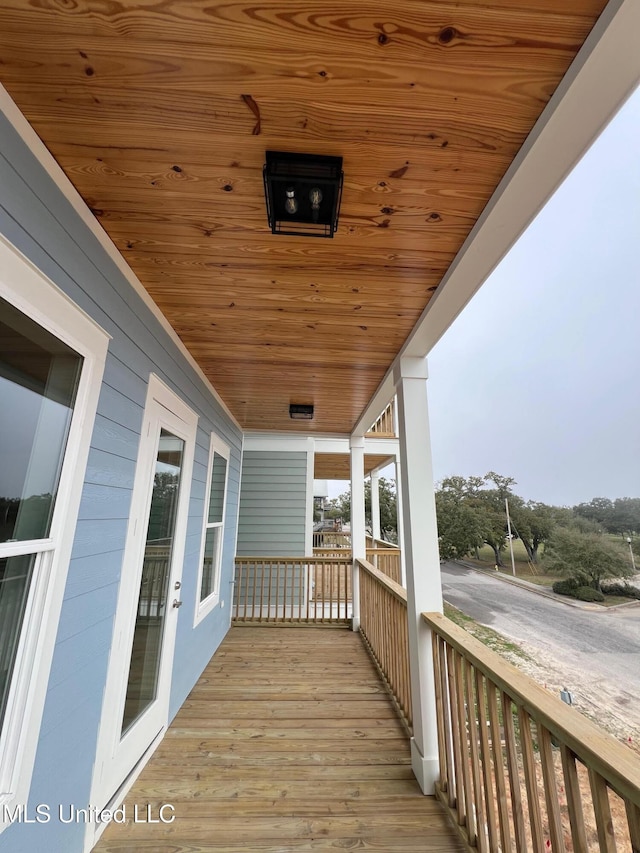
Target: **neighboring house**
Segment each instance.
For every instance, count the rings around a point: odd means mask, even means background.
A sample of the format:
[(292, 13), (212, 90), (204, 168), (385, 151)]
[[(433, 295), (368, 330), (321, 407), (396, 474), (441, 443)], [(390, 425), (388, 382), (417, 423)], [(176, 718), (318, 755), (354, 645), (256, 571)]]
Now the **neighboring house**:
[[(176, 22), (146, 4), (43, 4), (0, 7), (0, 182), (0, 772), (0, 853), (89, 850), (94, 837), (86, 824), (33, 820), (38, 804), (109, 804), (151, 753), (230, 627), (234, 556), (307, 556), (312, 551), (313, 479), (351, 477), (353, 555), (365, 557), (363, 478), (395, 458), (403, 503), (410, 615), (441, 607), (423, 358), (637, 81), (639, 52), (630, 47), (638, 6), (628, 2), (603, 2), (556, 3), (524, 3), (520, 16), (469, 8), (463, 12), (406, 2), (388, 10), (389, 18), (421, 15), (417, 35), (374, 17), (350, 59), (326, 61), (333, 41), (320, 31), (281, 73), (272, 69), (297, 47), (293, 35), (258, 59), (254, 94), (221, 43), (205, 55), (188, 40), (210, 27), (216, 4), (175, 3)], [(349, 244), (267, 233), (259, 169), (240, 160), (262, 162), (266, 144), (346, 152), (342, 229), (362, 230)], [(504, 98), (491, 93), (486, 76), (464, 66), (464, 52), (474, 49), (474, 27), (481, 45), (524, 44), (506, 52)], [(414, 725), (414, 767), (424, 789), (432, 788), (438, 765), (417, 721)], [(399, 437), (365, 438), (367, 431), (397, 392)], [(300, 91), (315, 138), (298, 106), (285, 113), (278, 137), (269, 136), (270, 112)], [(381, 64), (366, 51), (395, 50), (396, 31), (401, 49), (387, 81), (367, 78)], [(224, 163), (208, 162), (210, 134), (228, 116), (228, 140)], [(172, 213), (173, 187), (189, 186), (188, 171), (200, 176), (201, 195)], [(316, 420), (291, 425), (288, 404), (315, 402)], [(362, 120), (352, 86), (339, 82), (351, 62), (356, 88), (372, 101)], [(162, 78), (173, 61), (153, 52), (156, 37), (185, 72), (177, 81)], [(142, 214), (134, 206), (158, 182), (167, 193)], [(459, 92), (437, 74), (461, 56)], [(425, 653), (419, 621), (411, 619), (413, 665)], [(328, 114), (322, 87), (336, 79), (338, 112)], [(257, 20), (237, 26), (220, 18), (239, 46)], [(175, 108), (191, 96), (207, 128)], [(435, 115), (430, 125), (414, 111), (432, 93)], [(426, 147), (444, 154), (441, 166), (419, 158)], [(161, 83), (136, 84), (136, 76), (155, 68)], [(410, 63), (428, 49), (435, 52), (424, 68)], [(531, 133), (546, 100), (559, 84), (555, 99)], [(563, 74), (583, 42), (585, 50), (563, 80)], [(219, 227), (222, 235), (209, 255), (206, 247)], [(163, 176), (152, 156), (162, 148)], [(163, 308), (164, 317), (131, 269)], [(251, 222), (243, 237), (242, 210)], [(162, 116), (164, 97), (174, 105)], [(503, 110), (505, 122), (490, 123)]]

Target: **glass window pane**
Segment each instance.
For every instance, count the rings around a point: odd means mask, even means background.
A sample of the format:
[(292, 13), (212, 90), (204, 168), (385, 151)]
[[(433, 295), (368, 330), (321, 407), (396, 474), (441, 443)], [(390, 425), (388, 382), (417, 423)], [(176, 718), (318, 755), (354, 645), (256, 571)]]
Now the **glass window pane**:
[(222, 532), (222, 527), (213, 527), (208, 529), (206, 533), (200, 598), (201, 602), (215, 591), (215, 583), (219, 557), (219, 543)]
[(227, 460), (222, 456), (214, 452), (213, 466), (212, 473), (210, 495), (208, 520), (209, 524), (222, 522), (225, 484), (227, 467)]
[(160, 663), (161, 659), (172, 550), (178, 501), (184, 441), (162, 429), (156, 463), (137, 613), (122, 728), (123, 734), (156, 698)]
[(0, 300), (0, 438), (0, 542), (34, 539), (48, 536), (53, 509), (83, 358), (4, 300)]
[(0, 732), (1, 730), (7, 704), (12, 675), (15, 664), (32, 577), (35, 560), (35, 554), (0, 559)]

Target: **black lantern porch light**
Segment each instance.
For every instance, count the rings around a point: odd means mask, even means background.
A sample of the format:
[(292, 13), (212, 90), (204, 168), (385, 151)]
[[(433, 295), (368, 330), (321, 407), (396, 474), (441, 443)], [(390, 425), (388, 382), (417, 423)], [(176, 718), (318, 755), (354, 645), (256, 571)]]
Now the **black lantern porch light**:
[(342, 157), (267, 151), (263, 174), (268, 220), (272, 233), (294, 235), (332, 238), (337, 228), (343, 182)]

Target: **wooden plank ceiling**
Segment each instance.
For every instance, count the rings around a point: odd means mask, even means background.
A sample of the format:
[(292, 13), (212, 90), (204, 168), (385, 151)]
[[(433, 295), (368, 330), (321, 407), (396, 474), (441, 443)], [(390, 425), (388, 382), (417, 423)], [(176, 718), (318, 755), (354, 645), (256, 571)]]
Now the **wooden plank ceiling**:
[[(603, 8), (605, 0), (339, 0), (261, 0), (121, 0), (0, 0), (0, 79), (244, 428), (348, 433), (420, 315), (462, 243)], [(334, 240), (272, 235), (267, 227), (261, 172), (266, 149), (339, 155), (344, 158), (345, 183), (339, 229)], [(290, 402), (315, 404), (315, 420), (301, 423), (287, 417)]]
[[(351, 479), (350, 465), (351, 461), (349, 453), (328, 453), (316, 452), (314, 458), (314, 479), (327, 480), (325, 479), (347, 480)], [(366, 477), (375, 469), (394, 462), (394, 457), (383, 454), (375, 454), (365, 453), (364, 458), (364, 472)]]

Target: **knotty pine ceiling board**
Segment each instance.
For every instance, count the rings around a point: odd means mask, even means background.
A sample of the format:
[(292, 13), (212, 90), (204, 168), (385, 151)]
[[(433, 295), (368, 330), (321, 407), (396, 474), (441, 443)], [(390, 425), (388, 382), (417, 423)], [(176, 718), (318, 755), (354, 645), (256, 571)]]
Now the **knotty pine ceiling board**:
[[(605, 0), (476, 0), (457, 3), (423, 0), (329, 2), (286, 0), (211, 2), (207, 0), (80, 0), (66, 5), (53, 0), (0, 0), (0, 79), (242, 425), (249, 429), (300, 430), (300, 424), (288, 418), (289, 403), (314, 403), (315, 416), (305, 430), (349, 433), (603, 8)], [(272, 235), (267, 226), (261, 173), (266, 149), (338, 155), (344, 158), (345, 179), (339, 229), (333, 240)]]
[[(316, 453), (314, 459), (314, 479), (327, 480), (350, 480), (350, 457), (348, 453), (343, 454), (335, 453)], [(372, 470), (393, 462), (395, 457), (382, 454), (374, 454), (366, 453), (364, 457), (364, 469), (365, 475), (369, 475)]]

